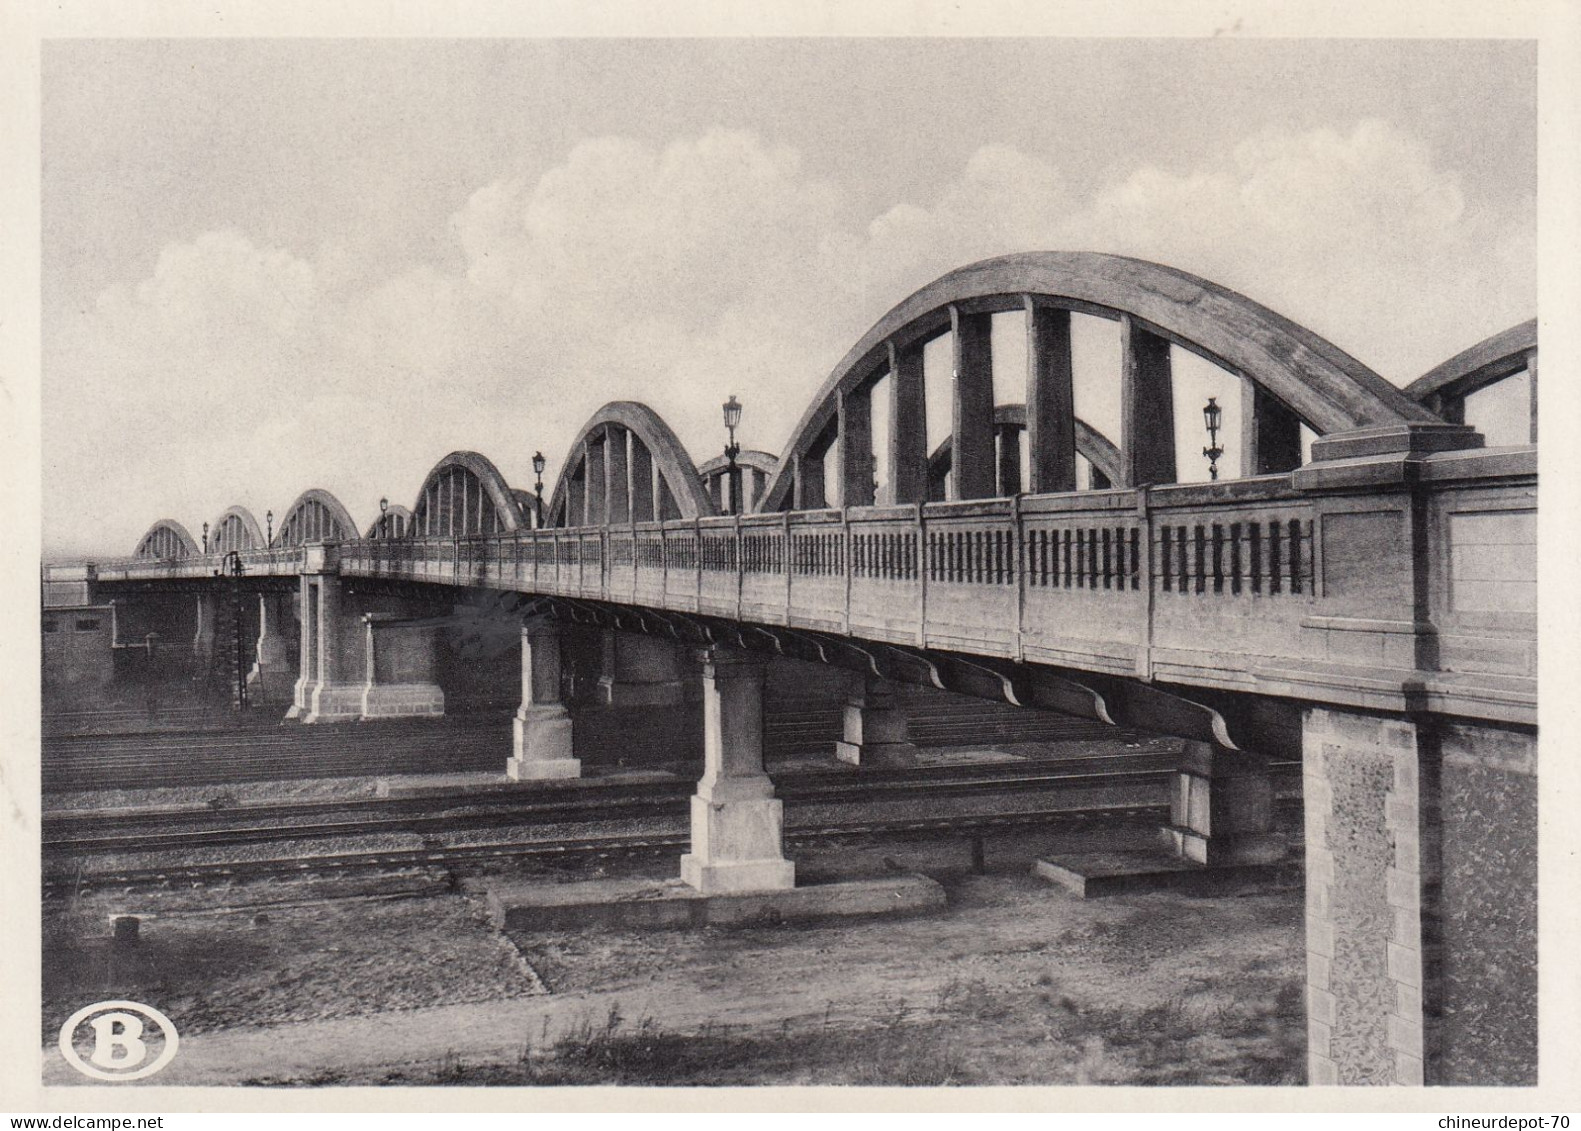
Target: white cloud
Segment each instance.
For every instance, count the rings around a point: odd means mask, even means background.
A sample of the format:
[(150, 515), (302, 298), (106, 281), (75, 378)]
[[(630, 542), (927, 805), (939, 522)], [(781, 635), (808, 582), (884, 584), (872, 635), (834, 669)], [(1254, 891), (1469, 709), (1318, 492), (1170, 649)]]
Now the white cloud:
[[(937, 275), (983, 256), (1035, 248), (1084, 248), (1155, 258), (1231, 286), (1327, 336), (1400, 383), (1476, 339), (1528, 316), (1535, 305), (1533, 235), (1527, 228), (1500, 229), (1468, 210), (1456, 180), (1420, 142), (1379, 120), (1339, 130), (1263, 134), (1183, 172), (1143, 166), (1086, 199), (1074, 199), (1055, 160), (1002, 145), (983, 146), (931, 200), (899, 200), (875, 216), (858, 216), (843, 188), (808, 174), (797, 152), (743, 131), (718, 130), (658, 147), (619, 137), (583, 141), (538, 180), (503, 180), (477, 189), (450, 222), (463, 262), (453, 270), (433, 263), (367, 282), (334, 243), (307, 260), (236, 231), (209, 232), (164, 249), (147, 280), (107, 290), (94, 310), (47, 327), (46, 460), (61, 476), (46, 498), (50, 531), (76, 532), (75, 548), (129, 547), (158, 512), (197, 522), (243, 496), (278, 511), (305, 485), (327, 486), (355, 508), (382, 493), (404, 499), (445, 446), (483, 450), (517, 483), (531, 483), (526, 460), (537, 447), (557, 463), (578, 427), (603, 401), (628, 397), (652, 403), (700, 457), (722, 442), (717, 403), (733, 391), (748, 404), (743, 441), (776, 451), (830, 367), (882, 312)], [(125, 529), (102, 526), (107, 491)]]

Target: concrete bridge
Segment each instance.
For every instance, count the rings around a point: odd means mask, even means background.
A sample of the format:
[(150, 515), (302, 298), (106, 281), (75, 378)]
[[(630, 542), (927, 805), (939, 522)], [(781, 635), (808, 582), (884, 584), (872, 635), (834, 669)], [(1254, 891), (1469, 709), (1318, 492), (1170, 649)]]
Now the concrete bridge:
[[(1269, 862), (1284, 851), (1272, 828), (1268, 760), (1300, 756), (1304, 769), (1310, 1079), (1315, 1083), (1514, 1083), (1532, 1080), (1536, 1061), (1536, 331), (1529, 322), (1449, 360), (1403, 392), (1324, 340), (1236, 293), (1165, 266), (1098, 254), (1036, 253), (991, 259), (950, 273), (902, 301), (852, 347), (811, 401), (784, 453), (695, 466), (666, 423), (640, 403), (606, 404), (572, 442), (548, 500), (510, 486), (483, 455), (453, 452), (429, 473), (410, 508), (394, 507), (361, 529), (329, 493), (305, 491), (267, 534), (242, 507), (221, 514), (202, 545), (177, 521), (155, 522), (129, 558), (47, 570), (45, 586), (131, 601), (196, 587), (200, 647), (222, 585), (239, 584), (259, 597), (256, 687), (291, 685), (290, 714), (305, 724), (444, 712), (433, 643), (444, 595), (492, 593), (522, 642), (521, 701), (508, 773), (519, 780), (578, 776), (560, 677), (562, 627), (580, 623), (608, 629), (607, 695), (633, 702), (673, 693), (683, 649), (702, 653), (706, 752), (682, 877), (706, 892), (774, 888), (795, 883), (760, 745), (765, 658), (782, 655), (847, 668), (861, 677), (847, 708), (842, 755), (858, 762), (907, 739), (893, 687), (915, 682), (1187, 738), (1165, 844), (1201, 868)], [(1242, 478), (1177, 484), (1172, 355), (1196, 353), (1240, 380)], [(1074, 414), (1071, 314), (1119, 321), (1121, 435), (1107, 438)], [(1466, 397), (1517, 372), (1530, 375), (1533, 443), (1494, 450), (1465, 422)], [(1028, 340), (1025, 404), (994, 405), (990, 319), (1022, 311)], [(951, 436), (928, 451), (923, 347), (948, 335), (953, 363)], [(874, 415), (887, 413), (887, 450), (875, 454)], [(215, 579), (237, 561), (242, 579)]]

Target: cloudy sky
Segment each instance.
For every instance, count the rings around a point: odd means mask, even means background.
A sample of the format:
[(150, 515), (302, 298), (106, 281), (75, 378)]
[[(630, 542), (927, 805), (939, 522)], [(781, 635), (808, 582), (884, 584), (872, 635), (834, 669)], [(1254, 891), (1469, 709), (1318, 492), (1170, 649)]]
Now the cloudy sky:
[[(554, 475), (579, 425), (604, 401), (629, 397), (653, 404), (700, 459), (720, 447), (719, 402), (734, 392), (747, 404), (741, 440), (775, 452), (834, 363), (885, 310), (942, 272), (988, 255), (1039, 248), (1101, 250), (1164, 261), (1235, 288), (1322, 334), (1402, 386), (1448, 355), (1535, 313), (1536, 50), (1522, 41), (892, 40), (238, 41), (48, 41), (43, 55), (44, 552), (127, 553), (154, 518), (173, 516), (194, 530), (235, 502), (280, 515), (303, 488), (329, 488), (366, 524), (382, 495), (409, 504), (430, 466), (457, 447), (484, 452), (513, 484), (531, 487), (530, 455), (541, 447)], [(1078, 412), (1102, 422), (1113, 402), (1108, 374), (1080, 376)]]

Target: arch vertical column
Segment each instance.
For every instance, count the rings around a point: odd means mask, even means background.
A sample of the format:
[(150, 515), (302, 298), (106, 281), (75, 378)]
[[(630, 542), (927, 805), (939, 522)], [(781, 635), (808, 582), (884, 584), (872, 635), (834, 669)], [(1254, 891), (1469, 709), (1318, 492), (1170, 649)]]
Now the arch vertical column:
[(872, 506), (875, 500), (870, 386), (859, 386), (840, 397), (838, 409), (838, 426), (840, 441), (841, 503), (845, 506)]
[(1022, 493), (1023, 488), (1020, 459), (1023, 427), (1013, 424), (1000, 424), (995, 427), (997, 447), (997, 494), (1006, 497)]
[(1077, 490), (1076, 439), (1070, 311), (1039, 304), (1030, 296), (1024, 296), (1027, 340), (1026, 440), (1029, 450), (1030, 490), (1034, 493), (1066, 492)]
[(567, 477), (567, 498), (564, 525), (568, 527), (575, 527), (583, 525), (585, 521), (585, 499), (587, 487), (586, 465), (585, 461), (580, 475), (573, 473)]
[(1241, 476), (1250, 476), (1290, 471), (1301, 465), (1300, 421), (1296, 416), (1254, 382), (1243, 378), (1241, 384), (1240, 430), (1241, 446)]
[(654, 466), (651, 454), (645, 444), (633, 433), (627, 433), (630, 438), (627, 468), (629, 505), (631, 522), (652, 522), (657, 516), (657, 503), (654, 479)]
[(824, 452), (803, 451), (794, 456), (793, 510), (809, 510), (820, 509), (826, 506), (824, 459)]
[(629, 440), (630, 432), (612, 425), (606, 428), (604, 445), (605, 457), (604, 463), (606, 492), (605, 520), (612, 524), (630, 522), (631, 502), (629, 475)]
[(927, 501), (927, 455), (926, 394), (922, 346), (900, 349), (892, 339), (887, 345), (891, 378), (889, 415), (889, 502), (909, 505)]
[(991, 498), (995, 492), (994, 401), (991, 350), (991, 314), (968, 314), (952, 303), (950, 307), (953, 354), (953, 410), (952, 471), (957, 499)]
[(604, 521), (607, 483), (604, 476), (606, 444), (603, 440), (590, 436), (585, 442), (585, 480), (583, 524), (590, 526), (600, 525)]
[(1167, 484), (1176, 482), (1172, 371), (1168, 341), (1139, 325), (1130, 315), (1122, 315), (1122, 414), (1121, 445), (1123, 482), (1116, 486), (1133, 487), (1148, 484)]

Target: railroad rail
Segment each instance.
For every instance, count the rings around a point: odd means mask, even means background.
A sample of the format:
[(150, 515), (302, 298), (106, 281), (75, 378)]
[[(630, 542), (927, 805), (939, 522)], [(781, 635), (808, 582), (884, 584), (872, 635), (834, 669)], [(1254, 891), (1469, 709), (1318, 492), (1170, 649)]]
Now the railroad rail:
[[(538, 842), (518, 841), (282, 857), (230, 862), (176, 863), (137, 868), (46, 875), (43, 882), (45, 897), (87, 893), (95, 888), (163, 886), (185, 883), (196, 885), (273, 878), (438, 868), (454, 874), (485, 871), (492, 865), (563, 859), (610, 858), (683, 850), (691, 841), (687, 832), (661, 831)], [(793, 846), (831, 841), (959, 835), (969, 837), (1037, 829), (1068, 831), (1104, 822), (1107, 827), (1156, 825), (1168, 814), (1166, 805), (1137, 805), (1073, 809), (1042, 809), (1022, 812), (880, 819), (786, 828), (786, 841)]]

